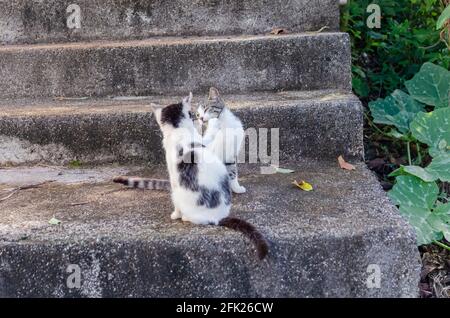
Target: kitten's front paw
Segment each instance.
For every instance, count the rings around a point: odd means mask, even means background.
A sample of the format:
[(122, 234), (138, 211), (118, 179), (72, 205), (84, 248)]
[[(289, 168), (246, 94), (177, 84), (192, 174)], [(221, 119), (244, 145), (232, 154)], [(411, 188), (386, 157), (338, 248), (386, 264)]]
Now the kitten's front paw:
[(187, 217), (183, 216), (181, 217), (183, 222), (190, 222), (190, 221)]
[(242, 194), (246, 192), (246, 188), (243, 186), (234, 186), (236, 187), (232, 187), (232, 191), (237, 194)]
[(176, 220), (181, 218), (182, 217), (180, 212), (175, 210), (175, 211), (171, 213), (171, 216), (170, 216), (172, 220)]

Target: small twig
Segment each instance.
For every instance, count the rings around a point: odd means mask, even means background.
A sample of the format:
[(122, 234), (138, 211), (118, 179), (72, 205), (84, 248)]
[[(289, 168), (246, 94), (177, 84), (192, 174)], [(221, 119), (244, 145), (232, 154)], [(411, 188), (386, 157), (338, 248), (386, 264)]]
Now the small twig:
[(8, 199), (21, 190), (26, 190), (30, 189), (37, 188), (43, 185), (54, 182), (56, 180), (49, 180), (37, 184), (33, 184), (22, 186), (8, 190), (11, 192), (8, 196), (0, 199), (0, 202), (2, 202)]
[(0, 202), (2, 202), (8, 199), (16, 193), (19, 191), (17, 190), (13, 190), (15, 191), (12, 191), (9, 195), (5, 197), (0, 199)]
[(50, 180), (39, 183), (27, 185), (18, 187), (17, 190), (25, 190), (29, 189), (38, 188), (43, 185), (48, 184), (56, 181), (54, 180)]
[(69, 205), (73, 207), (75, 206), (79, 206), (86, 205), (92, 202), (90, 201), (85, 201), (87, 202), (72, 203)]

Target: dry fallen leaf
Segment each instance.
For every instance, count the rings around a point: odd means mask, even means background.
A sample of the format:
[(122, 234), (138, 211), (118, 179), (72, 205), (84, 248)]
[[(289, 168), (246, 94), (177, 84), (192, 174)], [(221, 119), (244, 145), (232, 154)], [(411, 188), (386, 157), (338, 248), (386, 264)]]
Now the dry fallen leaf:
[(354, 166), (351, 164), (346, 162), (342, 156), (339, 156), (338, 159), (339, 164), (340, 168), (344, 169), (345, 170), (356, 170), (355, 166)]
[(270, 33), (270, 34), (275, 35), (279, 35), (286, 34), (288, 33), (286, 29), (280, 28), (274, 28)]
[(304, 191), (306, 191), (308, 192), (313, 190), (313, 186), (310, 184), (302, 180), (300, 183), (295, 180), (293, 183), (294, 185)]
[(48, 223), (52, 225), (57, 225), (61, 224), (61, 221), (57, 219), (54, 217), (51, 219), (50, 219)]
[(295, 172), (295, 171), (290, 169), (282, 168), (275, 166), (272, 165), (272, 166), (275, 170), (276, 173), (287, 174), (289, 174)]

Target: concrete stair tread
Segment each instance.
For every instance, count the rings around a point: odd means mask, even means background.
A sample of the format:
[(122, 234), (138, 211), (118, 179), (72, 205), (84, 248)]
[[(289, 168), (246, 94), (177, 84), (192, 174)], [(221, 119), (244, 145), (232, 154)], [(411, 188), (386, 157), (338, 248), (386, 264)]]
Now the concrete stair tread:
[(183, 94), (188, 91), (202, 92), (210, 86), (218, 86), (225, 93), (244, 93), (257, 91), (334, 89), (351, 90), (349, 38), (347, 34), (338, 32), (322, 33), (312, 33), (295, 33), (284, 35), (248, 35), (201, 37), (172, 37), (150, 38), (142, 40), (105, 41), (26, 45), (9, 45), (0, 47), (0, 76), (4, 80), (0, 85), (0, 99), (31, 98), (92, 96), (127, 95)]
[(160, 0), (128, 0), (124, 1), (106, 0), (78, 0), (76, 4), (80, 7), (82, 20), (80, 29), (69, 29), (66, 24), (66, 19), (69, 15), (65, 10), (72, 2), (65, 0), (32, 1), (26, 0), (11, 0), (1, 4), (5, 7), (0, 13), (0, 43), (26, 43), (107, 39), (125, 39), (165, 35), (195, 35), (268, 33), (274, 28), (284, 28), (292, 32), (313, 31), (326, 26), (331, 30), (339, 30), (339, 7), (337, 2), (333, 0), (310, 1), (306, 0), (287, 1), (283, 0), (254, 0), (250, 1), (232, 0), (223, 1), (211, 0), (194, 1), (186, 0), (174, 0), (170, 1)]
[(143, 39), (104, 40), (69, 42), (30, 44), (20, 44), (4, 45), (0, 46), (0, 53), (5, 52), (18, 52), (40, 50), (54, 50), (87, 49), (122, 48), (154, 46), (167, 46), (192, 44), (217, 43), (228, 43), (272, 39), (281, 39), (279, 38), (291, 39), (301, 37), (309, 37), (322, 36), (324, 37), (342, 35), (346, 33), (336, 31), (332, 32), (326, 31), (320, 32), (307, 32), (284, 34), (277, 35), (271, 34), (251, 34), (200, 36), (165, 36), (151, 37)]
[[(0, 164), (22, 164), (38, 162), (65, 164), (75, 159), (89, 163), (143, 161), (157, 163), (163, 162), (163, 156), (159, 129), (152, 115), (150, 105), (158, 107), (181, 101), (181, 96), (148, 96), (146, 97), (122, 97), (95, 99), (40, 99), (0, 100)], [(352, 94), (339, 90), (259, 92), (253, 94), (231, 95), (222, 95), (227, 103), (243, 121), (244, 127), (254, 129), (261, 134), (260, 128), (279, 128), (281, 159), (293, 159), (307, 156), (314, 158), (334, 158), (341, 154), (350, 157), (361, 158), (363, 149), (362, 138), (362, 115), (360, 101)], [(194, 103), (202, 101), (206, 96), (195, 95)]]
[[(337, 296), (337, 285), (327, 290), (311, 290), (312, 286), (326, 285), (332, 281), (340, 281), (343, 295), (375, 295), (379, 293), (400, 296), (413, 296), (415, 282), (410, 280), (389, 282), (389, 278), (405, 272), (409, 279), (418, 271), (417, 252), (411, 230), (388, 200), (372, 173), (361, 163), (355, 163), (357, 170), (352, 172), (341, 170), (335, 162), (303, 161), (282, 164), (297, 171), (292, 174), (260, 175), (258, 166), (242, 165), (241, 183), (249, 190), (245, 195), (234, 195), (232, 214), (247, 220), (256, 225), (271, 243), (271, 253), (264, 265), (257, 265), (253, 249), (248, 241), (235, 232), (212, 226), (199, 226), (170, 220), (171, 205), (168, 193), (126, 189), (109, 181), (115, 174), (124, 174), (165, 177), (164, 167), (98, 167), (74, 170), (57, 167), (7, 168), (0, 171), (0, 191), (16, 186), (23, 175), (30, 176), (25, 182), (35, 183), (47, 180), (58, 180), (36, 189), (22, 190), (3, 202), (0, 214), (0, 248), (5, 260), (18, 264), (31, 259), (39, 263), (49, 261), (58, 268), (58, 262), (91, 262), (83, 259), (94, 253), (105, 271), (107, 267), (115, 277), (127, 274), (127, 287), (133, 295), (164, 295), (155, 291), (151, 280), (135, 281), (135, 270), (142, 270), (141, 257), (161, 263), (158, 254), (170, 253), (172, 261), (186, 267), (178, 282), (171, 282), (168, 274), (165, 288), (178, 288), (175, 294), (182, 296)], [(368, 264), (380, 264), (386, 279), (381, 290), (368, 290), (363, 279)], [(237, 270), (235, 278), (245, 282), (239, 292), (226, 287), (220, 291), (223, 277), (233, 281), (228, 272), (233, 268)], [(191, 281), (196, 277), (195, 268), (201, 268), (201, 273), (213, 272), (217, 283), (207, 286), (206, 280)], [(313, 192), (304, 192), (290, 184), (295, 179), (308, 181), (315, 187)], [(114, 295), (102, 273), (97, 279), (103, 295)], [(123, 246), (129, 246), (131, 255), (124, 259), (111, 259)], [(303, 289), (290, 289), (290, 282), (276, 279), (286, 275), (298, 282)], [(44, 288), (63, 288), (65, 296), (71, 293), (56, 282), (47, 281)], [(45, 269), (37, 268), (36, 281), (45, 279)], [(62, 221), (61, 225), (53, 226), (47, 223), (53, 216)], [(30, 273), (12, 266), (11, 274), (18, 270), (23, 274), (22, 283)], [(147, 284), (148, 291), (138, 289), (132, 284)], [(111, 254), (105, 254), (101, 246), (108, 246)], [(302, 273), (292, 278), (293, 269)], [(54, 250), (63, 251), (61, 256), (55, 256)], [(44, 295), (48, 290), (33, 290)], [(187, 286), (192, 284), (196, 287), (189, 291)], [(221, 269), (221, 264), (227, 264), (228, 269)], [(167, 264), (153, 264), (164, 268)], [(114, 262), (121, 265), (105, 265)], [(350, 284), (354, 290), (347, 289)]]
[[(14, 228), (21, 234), (21, 227), (28, 222), (32, 224), (42, 223), (37, 227), (31, 226), (29, 238), (24, 242), (43, 239), (48, 235), (51, 240), (65, 239), (88, 240), (103, 235), (107, 237), (122, 239), (154, 239), (148, 234), (163, 235), (187, 235), (191, 231), (211, 234), (212, 227), (195, 227), (178, 222), (171, 222), (169, 216), (171, 209), (169, 194), (162, 191), (152, 191), (130, 190), (111, 182), (112, 177), (122, 174), (161, 178), (167, 178), (164, 166), (156, 166), (151, 168), (133, 167), (107, 167), (79, 169), (47, 166), (33, 168), (23, 167), (1, 169), (0, 182), (3, 189), (25, 184), (23, 174), (34, 176), (35, 180), (27, 178), (27, 183), (32, 184), (52, 180), (57, 181), (41, 188), (21, 191), (2, 204), (3, 211), (0, 223), (4, 226)], [(358, 170), (354, 172), (349, 172), (339, 169), (338, 165), (330, 162), (306, 162), (286, 163), (282, 165), (297, 170), (292, 174), (259, 175), (256, 167), (243, 167), (241, 175), (242, 184), (248, 188), (248, 194), (234, 196), (233, 214), (249, 220), (260, 228), (271, 238), (288, 237), (292, 235), (345, 237), (358, 235), (401, 225), (402, 221), (393, 208), (385, 209), (390, 205), (386, 199), (380, 201), (380, 197), (384, 197), (381, 187), (362, 164), (357, 164)], [(302, 192), (290, 183), (295, 179), (308, 181), (315, 187), (313, 192)], [(48, 226), (47, 222), (53, 215), (64, 222), (60, 228)], [(112, 231), (111, 224), (127, 224)], [(2, 240), (9, 241), (4, 228), (1, 235)], [(71, 176), (81, 175), (85, 178), (71, 180)], [(85, 205), (71, 207), (71, 205), (93, 201)], [(123, 191), (112, 192), (101, 197), (102, 193), (123, 189)], [(227, 235), (234, 236), (233, 232), (225, 231)], [(75, 231), (71, 233), (71, 225), (75, 225)], [(41, 174), (47, 170), (47, 176)], [(8, 175), (8, 182), (3, 183)]]
[[(82, 97), (68, 98), (64, 97), (48, 98), (44, 98), (6, 99), (0, 100), (0, 116), (52, 116), (74, 114), (96, 114), (142, 112), (147, 113), (151, 112), (150, 105), (154, 107), (161, 107), (178, 102), (185, 96), (151, 95), (153, 96), (114, 96), (102, 98)], [(306, 107), (312, 103), (327, 101), (339, 102), (351, 100), (356, 101), (358, 100), (356, 96), (344, 90), (325, 89), (325, 90), (302, 91), (256, 92), (244, 94), (222, 94), (223, 98), (231, 109), (236, 110), (246, 108), (259, 108), (271, 106), (282, 107), (286, 107), (295, 103), (299, 103)], [(195, 94), (193, 103), (204, 102), (206, 95)]]

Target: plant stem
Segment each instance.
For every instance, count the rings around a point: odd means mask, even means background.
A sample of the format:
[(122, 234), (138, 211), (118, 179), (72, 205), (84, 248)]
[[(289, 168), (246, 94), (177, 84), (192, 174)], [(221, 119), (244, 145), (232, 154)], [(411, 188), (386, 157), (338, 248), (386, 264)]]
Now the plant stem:
[(368, 115), (364, 111), (364, 115), (369, 125), (376, 130), (381, 134), (386, 137), (388, 137), (390, 139), (394, 138), (388, 134), (384, 132), (374, 124)]
[(416, 143), (416, 146), (418, 158), (418, 165), (421, 165), (422, 163), (422, 158), (420, 144), (418, 143)]
[(410, 141), (408, 141), (407, 144), (407, 149), (408, 161), (409, 165), (412, 165), (411, 152)]
[(441, 247), (450, 251), (450, 247), (447, 245), (438, 241), (433, 241), (433, 243)]

